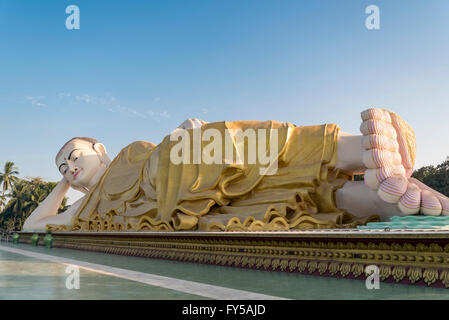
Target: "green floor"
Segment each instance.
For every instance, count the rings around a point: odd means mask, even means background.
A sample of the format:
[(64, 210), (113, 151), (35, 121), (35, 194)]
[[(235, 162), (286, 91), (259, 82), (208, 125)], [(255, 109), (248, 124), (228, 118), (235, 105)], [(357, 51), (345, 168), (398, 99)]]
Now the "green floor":
[[(46, 254), (136, 271), (219, 286), (292, 299), (443, 299), (449, 299), (449, 289), (443, 289), (381, 283), (379, 290), (366, 290), (365, 281), (319, 277), (275, 272), (259, 271), (207, 265), (141, 258), (55, 248), (50, 249), (22, 244), (16, 245), (1, 243), (0, 244), (16, 248)], [(65, 283), (67, 275), (65, 272), (66, 266), (0, 250), (0, 299), (207, 299), (203, 297), (123, 279), (91, 271), (80, 270), (80, 290), (67, 290)]]
[(202, 297), (191, 295), (164, 288), (156, 287), (84, 270), (80, 269), (80, 289), (67, 289), (65, 284), (67, 277), (65, 265), (42, 261), (18, 254), (0, 251), (0, 299), (66, 299), (70, 300), (79, 299), (205, 299)]

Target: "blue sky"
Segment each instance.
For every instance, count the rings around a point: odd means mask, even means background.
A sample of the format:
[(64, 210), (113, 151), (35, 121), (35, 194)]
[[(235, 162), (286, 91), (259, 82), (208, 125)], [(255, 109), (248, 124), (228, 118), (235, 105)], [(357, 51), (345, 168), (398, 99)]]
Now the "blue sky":
[[(0, 0), (0, 114), (2, 133), (0, 143), (0, 166), (9, 159), (17, 164), (22, 176), (40, 176), (48, 180), (58, 181), (60, 177), (53, 159), (62, 144), (74, 136), (91, 136), (103, 142), (112, 157), (131, 141), (144, 140), (156, 143), (187, 118), (196, 117), (209, 121), (234, 120), (279, 120), (301, 125), (336, 123), (345, 131), (357, 134), (360, 123), (360, 111), (370, 106), (387, 108), (398, 113), (412, 125), (417, 135), (417, 166), (441, 163), (449, 154), (449, 125), (449, 0), (418, 1), (370, 0), (321, 1), (279, 0), (103, 1), (97, 0), (43, 1)], [(373, 4), (380, 7), (380, 30), (365, 29), (365, 7)], [(65, 8), (72, 3), (80, 8), (81, 30), (67, 30)]]

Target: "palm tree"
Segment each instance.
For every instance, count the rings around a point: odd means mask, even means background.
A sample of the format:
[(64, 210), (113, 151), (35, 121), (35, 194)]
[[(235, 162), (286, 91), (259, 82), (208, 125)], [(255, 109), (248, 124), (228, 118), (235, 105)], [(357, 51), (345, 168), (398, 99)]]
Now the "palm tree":
[[(30, 214), (37, 208), (40, 203), (44, 201), (46, 197), (50, 194), (52, 190), (56, 187), (57, 183), (53, 182), (47, 182), (43, 181), (41, 177), (35, 177), (28, 180), (21, 180), (26, 181), (27, 187), (26, 186), (27, 193), (25, 198), (27, 199), (26, 206), (22, 208), (23, 211), (26, 217)], [(60, 206), (58, 209), (58, 213), (67, 210), (67, 202), (68, 198), (64, 197)]]
[(17, 176), (19, 173), (18, 168), (14, 166), (14, 162), (10, 161), (7, 161), (4, 166), (4, 173), (0, 172), (0, 182), (3, 186), (2, 187), (2, 195), (11, 188), (14, 183), (17, 182)]
[[(28, 217), (37, 207), (47, 197), (57, 184), (56, 182), (48, 182), (44, 181), (40, 178), (27, 178), (23, 179), (17, 178), (12, 185), (8, 194), (0, 195), (0, 200), (2, 199), (8, 200), (0, 216), (0, 228), (4, 228), (10, 230), (20, 230), (24, 222)], [(67, 204), (67, 198), (64, 198), (58, 210), (59, 213), (64, 211), (68, 208)]]
[(28, 186), (27, 191), (28, 191), (26, 195), (27, 203), (26, 207), (23, 208), (24, 212), (30, 213), (34, 211), (41, 202), (45, 200), (45, 199), (51, 191), (43, 181), (41, 178), (31, 178), (33, 179), (27, 182)]
[(9, 213), (13, 219), (13, 226), (16, 227), (17, 218), (22, 218), (23, 214), (24, 214), (23, 209), (30, 205), (30, 189), (29, 183), (25, 180), (18, 180), (13, 186), (9, 195), (10, 200), (6, 206), (4, 211), (10, 211)]
[(0, 196), (0, 214), (2, 213), (3, 209), (6, 204), (6, 196), (2, 194)]

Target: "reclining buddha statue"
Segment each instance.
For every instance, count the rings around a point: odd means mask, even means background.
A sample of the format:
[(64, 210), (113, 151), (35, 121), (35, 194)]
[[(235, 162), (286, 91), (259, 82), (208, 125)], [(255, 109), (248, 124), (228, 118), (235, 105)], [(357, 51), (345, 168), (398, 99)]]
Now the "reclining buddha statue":
[[(394, 112), (381, 109), (369, 109), (362, 112), (361, 136), (343, 133), (336, 124), (301, 126), (273, 121), (244, 121), (207, 123), (197, 119), (188, 119), (157, 145), (139, 140), (127, 146), (111, 161), (104, 145), (92, 138), (76, 137), (65, 143), (56, 155), (56, 164), (63, 178), (48, 196), (25, 221), (22, 230), (92, 231), (234, 231), (310, 229), (315, 228), (351, 228), (371, 222), (386, 221), (393, 216), (420, 215), (449, 215), (449, 199), (411, 177), (415, 159), (415, 137), (412, 128)], [(56, 213), (69, 187), (82, 191), (85, 195), (62, 213)], [(354, 175), (363, 175), (364, 181), (354, 181)], [(256, 132), (259, 140), (252, 140)]]

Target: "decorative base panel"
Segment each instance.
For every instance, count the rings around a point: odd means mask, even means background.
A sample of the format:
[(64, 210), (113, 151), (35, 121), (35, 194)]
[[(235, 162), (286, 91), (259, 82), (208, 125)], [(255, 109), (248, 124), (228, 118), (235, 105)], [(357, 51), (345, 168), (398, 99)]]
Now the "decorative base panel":
[[(380, 281), (449, 288), (449, 232), (434, 230), (376, 231), (352, 230), (335, 230), (252, 232), (97, 232), (53, 232), (53, 246), (57, 247), (135, 256), (254, 269), (356, 279), (366, 279), (365, 268), (369, 265), (378, 266)], [(32, 232), (20, 232), (20, 243), (31, 243)], [(43, 245), (44, 233), (39, 233), (39, 245)]]

